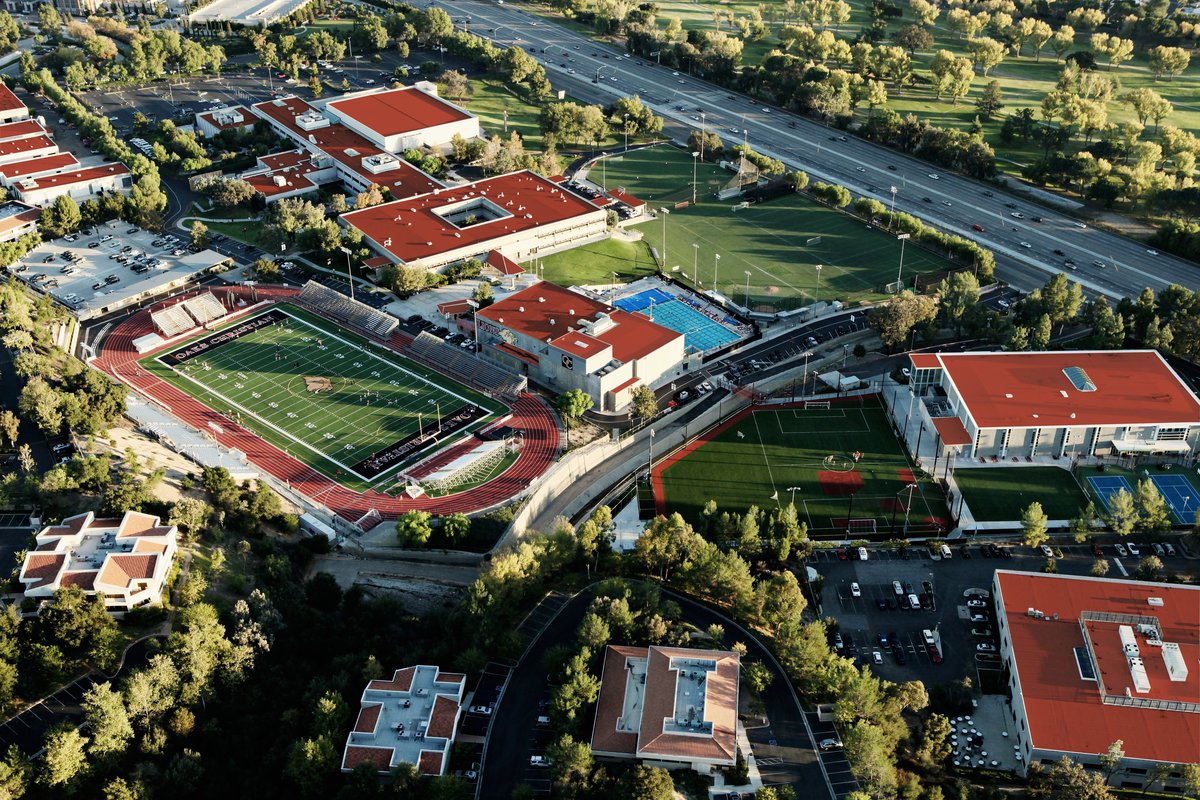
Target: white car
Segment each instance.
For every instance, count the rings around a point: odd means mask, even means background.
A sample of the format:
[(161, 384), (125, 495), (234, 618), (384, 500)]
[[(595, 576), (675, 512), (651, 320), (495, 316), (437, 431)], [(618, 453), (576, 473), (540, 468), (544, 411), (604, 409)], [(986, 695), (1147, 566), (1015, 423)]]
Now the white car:
[(982, 652), (996, 652), (996, 646), (989, 642), (983, 642), (976, 645), (977, 651)]
[(1005, 309), (1010, 308), (1011, 304), (1009, 301), (1002, 299), (998, 301), (998, 306)]
[(1048, 558), (1053, 557), (1053, 552), (1049, 546), (1043, 544), (1039, 546), (1042, 554)]
[(1020, 212), (1013, 212), (1009, 215), (1015, 219), (1024, 219), (1024, 214)]
[(1153, 256), (1157, 256), (1159, 254), (1157, 250), (1151, 249), (1147, 249), (1146, 251), (1149, 255)]
[(1140, 556), (1140, 550), (1137, 545), (1131, 542), (1126, 545), (1130, 555), (1136, 556)]
[(52, 446), (52, 450), (57, 453), (69, 449), (72, 445), (69, 443), (64, 442)]
[(944, 200), (943, 202), (942, 200), (942, 204), (947, 207), (952, 207), (952, 202), (948, 200)]
[(1127, 556), (1128, 553), (1124, 545), (1120, 543), (1115, 543), (1114, 548), (1119, 556)]
[(931, 179), (935, 180), (939, 180), (940, 179), (939, 175), (932, 173), (931, 173), (927, 176)]
[(851, 582), (851, 595), (854, 597), (861, 597), (862, 595), (860, 584), (856, 582)]
[(491, 706), (479, 705), (469, 707), (469, 713), (480, 714), (480, 715), (489, 716), (492, 714), (492, 710)]
[[(541, 755), (530, 756), (530, 767), (543, 768), (549, 767), (549, 763), (545, 757)], [(503, 2), (503, 0), (498, 0), (498, 2)]]
[(1024, 241), (1020, 241), (1020, 246), (1027, 249), (1031, 249), (1032, 247), (1033, 246), (1029, 243)]
[(872, 653), (872, 659), (874, 664), (879, 665), (883, 665), (883, 660), (881, 652), (875, 649)]

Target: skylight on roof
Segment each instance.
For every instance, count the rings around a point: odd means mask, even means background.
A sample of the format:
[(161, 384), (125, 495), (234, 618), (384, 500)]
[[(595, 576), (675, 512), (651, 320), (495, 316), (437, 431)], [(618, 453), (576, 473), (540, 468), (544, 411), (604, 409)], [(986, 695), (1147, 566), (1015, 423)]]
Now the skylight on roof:
[(1088, 375), (1085, 369), (1073, 366), (1064, 368), (1063, 372), (1070, 381), (1076, 390), (1084, 392), (1092, 392), (1097, 391), (1097, 388)]

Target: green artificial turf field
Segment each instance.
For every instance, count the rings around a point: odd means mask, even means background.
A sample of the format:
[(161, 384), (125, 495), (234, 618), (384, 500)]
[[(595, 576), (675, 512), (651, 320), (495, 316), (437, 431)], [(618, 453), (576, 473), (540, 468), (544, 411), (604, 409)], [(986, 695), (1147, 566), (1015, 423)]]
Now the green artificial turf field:
[(379, 348), (328, 321), (283, 304), (215, 331), (210, 331), (160, 355), (142, 360), (143, 366), (220, 413), (224, 413), (340, 483), (358, 490), (395, 474), (397, 469), (433, 451), (439, 443), (482, 425), (495, 414), (495, 406), (476, 393), (395, 354)]
[[(750, 306), (763, 311), (782, 311), (800, 307), (818, 300), (852, 302), (883, 299), (885, 285), (895, 281), (900, 269), (901, 241), (847, 214), (816, 203), (797, 193), (740, 209), (740, 199), (718, 200), (715, 195), (734, 175), (711, 164), (699, 165), (697, 204), (675, 209), (674, 204), (691, 199), (693, 162), (689, 153), (665, 144), (603, 159), (589, 170), (589, 180), (621, 188), (647, 202), (651, 210), (667, 207), (666, 236), (661, 218), (635, 227), (658, 252), (666, 270), (708, 289), (715, 288), (734, 302), (745, 305), (748, 285)], [(909, 285), (914, 274), (951, 269), (952, 263), (913, 245), (904, 246), (903, 278)], [(586, 273), (586, 256), (573, 251), (569, 254)]]
[(743, 511), (753, 504), (761, 508), (791, 502), (793, 489), (799, 518), (807, 523), (811, 535), (845, 535), (849, 527), (854, 535), (867, 535), (869, 526), (858, 523), (848, 526), (846, 520), (874, 520), (876, 532), (890, 535), (894, 519), (897, 536), (903, 530), (910, 483), (915, 483), (909, 517), (909, 533), (929, 533), (937, 524), (947, 525), (948, 513), (940, 490), (912, 467), (877, 400), (867, 399), (862, 406), (857, 400), (827, 408), (796, 408), (760, 409), (742, 417), (676, 460), (668, 460), (661, 472), (662, 499), (668, 512), (680, 512), (685, 518), (697, 523), (707, 500), (715, 500), (720, 511)]
[(1040, 502), (1048, 518), (1052, 520), (1068, 520), (1076, 516), (1089, 500), (1069, 470), (1053, 466), (1039, 467), (1012, 467), (994, 467), (960, 468), (954, 471), (954, 477), (975, 519), (982, 522), (1019, 520), (1023, 511), (1034, 501)]

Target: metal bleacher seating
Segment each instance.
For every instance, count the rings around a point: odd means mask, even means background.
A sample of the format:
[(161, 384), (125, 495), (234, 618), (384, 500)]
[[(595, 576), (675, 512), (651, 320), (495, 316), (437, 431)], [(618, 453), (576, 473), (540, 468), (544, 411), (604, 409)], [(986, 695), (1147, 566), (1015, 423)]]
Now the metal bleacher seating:
[(208, 292), (186, 300), (182, 304), (197, 322), (202, 325), (225, 316), (229, 311), (218, 301), (212, 293)]
[(310, 280), (305, 285), (295, 299), (354, 327), (378, 337), (385, 339), (399, 326), (399, 320), (389, 314), (376, 310), (365, 304), (349, 298), (334, 290)]
[(163, 337), (171, 338), (194, 328), (198, 325), (184, 308), (182, 304), (176, 304), (166, 308), (151, 312), (151, 318), (154, 325)]
[(421, 332), (408, 347), (406, 352), (414, 358), (494, 395), (515, 396), (527, 387), (527, 378), (517, 375), (482, 359), (474, 354), (445, 343), (437, 337), (426, 332)]

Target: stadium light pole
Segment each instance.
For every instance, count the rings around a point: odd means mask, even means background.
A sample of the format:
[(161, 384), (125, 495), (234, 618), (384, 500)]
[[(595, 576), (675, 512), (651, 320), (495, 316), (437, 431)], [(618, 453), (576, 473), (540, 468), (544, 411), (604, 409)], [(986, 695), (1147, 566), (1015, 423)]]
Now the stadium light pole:
[(905, 245), (906, 241), (910, 238), (910, 233), (905, 233), (897, 236), (896, 238), (901, 241), (901, 247), (899, 265), (897, 277), (897, 288), (896, 292), (898, 295), (903, 288), (902, 277), (903, 261)]
[(354, 301), (354, 290), (353, 277), (351, 271), (351, 265), (350, 260), (351, 250), (344, 246), (340, 246), (338, 249), (346, 255), (347, 271), (350, 288), (350, 298)]
[(624, 152), (628, 153), (628, 148), (629, 122), (628, 124), (629, 114), (623, 114)]
[(716, 292), (717, 290), (717, 281), (719, 262), (721, 258), (719, 253), (714, 255), (714, 266), (713, 291)]
[(692, 201), (693, 206), (697, 201), (697, 165), (700, 152), (698, 151), (693, 151), (692, 154), (693, 160)]
[(665, 208), (660, 208), (659, 210), (662, 216), (663, 225), (662, 240), (662, 256), (661, 256), (663, 268), (666, 269), (667, 259), (667, 241), (666, 236), (667, 218), (670, 212)]
[(908, 501), (905, 508), (905, 520), (902, 537), (906, 537), (909, 525), (910, 512), (911, 508), (913, 491), (918, 485), (915, 483), (911, 483), (906, 487), (909, 491)]
[(693, 241), (692, 245), (694, 252), (693, 275), (697, 287), (702, 288), (698, 268), (698, 256), (699, 244)]
[(892, 185), (890, 188), (892, 199), (889, 215), (889, 230), (891, 229), (894, 223), (894, 208), (896, 197), (898, 190), (896, 186)]
[(751, 275), (752, 274), (750, 270), (745, 270), (744, 273), (746, 277), (745, 296), (745, 305), (748, 311), (749, 309), (749, 286)]
[(652, 427), (649, 431), (649, 437), (648, 441), (649, 445), (648, 464), (648, 479), (652, 480), (653, 458), (653, 444), (655, 435), (655, 431)]
[(792, 486), (787, 488), (791, 495), (791, 505), (794, 506), (794, 502), (795, 492), (802, 489), (802, 487)]
[(816, 279), (816, 286), (814, 291), (813, 300), (814, 304), (819, 303), (819, 295), (820, 277), (823, 266), (822, 264), (815, 265)]

